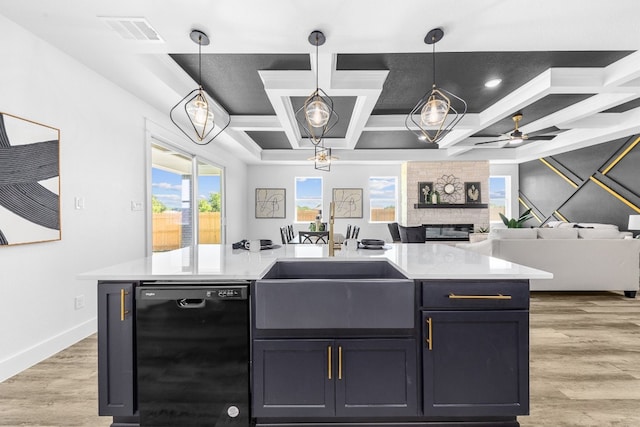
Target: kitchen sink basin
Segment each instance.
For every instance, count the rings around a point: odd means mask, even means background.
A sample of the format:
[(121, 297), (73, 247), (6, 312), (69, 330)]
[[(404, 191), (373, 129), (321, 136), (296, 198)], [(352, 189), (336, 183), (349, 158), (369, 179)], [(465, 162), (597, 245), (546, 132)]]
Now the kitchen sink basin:
[(263, 279), (407, 279), (404, 275), (386, 260), (366, 261), (332, 261), (302, 260), (287, 260), (285, 261), (277, 261), (273, 266), (263, 277)]
[(254, 296), (255, 300), (256, 328), (261, 329), (409, 329), (414, 327), (414, 318), (415, 284), (386, 261), (316, 261), (292, 260), (276, 262), (261, 280), (256, 281)]

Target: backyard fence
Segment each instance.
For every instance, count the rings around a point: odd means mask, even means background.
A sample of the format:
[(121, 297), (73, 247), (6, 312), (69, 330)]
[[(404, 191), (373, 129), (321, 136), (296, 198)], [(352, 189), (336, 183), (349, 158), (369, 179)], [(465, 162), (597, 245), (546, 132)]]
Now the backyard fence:
[[(153, 213), (152, 220), (152, 244), (154, 252), (173, 250), (181, 247), (182, 231), (182, 213), (173, 211), (167, 211), (160, 213)], [(204, 244), (217, 244), (221, 243), (220, 216), (220, 212), (199, 212), (199, 243)]]

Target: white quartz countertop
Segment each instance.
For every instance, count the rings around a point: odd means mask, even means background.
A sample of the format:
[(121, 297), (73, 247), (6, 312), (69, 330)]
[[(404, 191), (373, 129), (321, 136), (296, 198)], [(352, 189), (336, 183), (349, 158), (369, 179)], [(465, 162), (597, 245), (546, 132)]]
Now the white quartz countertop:
[(232, 249), (230, 245), (202, 245), (198, 247), (196, 256), (191, 255), (189, 248), (155, 254), (150, 257), (135, 260), (84, 273), (78, 276), (82, 279), (105, 280), (253, 280), (261, 278), (278, 259), (294, 259), (303, 261), (307, 259), (332, 261), (359, 260), (363, 261), (385, 259), (390, 261), (410, 279), (550, 279), (554, 276), (550, 273), (442, 244), (386, 244), (387, 250), (375, 250), (359, 249), (355, 251), (337, 250), (334, 257), (328, 257), (328, 245), (295, 244), (257, 252), (240, 249)]

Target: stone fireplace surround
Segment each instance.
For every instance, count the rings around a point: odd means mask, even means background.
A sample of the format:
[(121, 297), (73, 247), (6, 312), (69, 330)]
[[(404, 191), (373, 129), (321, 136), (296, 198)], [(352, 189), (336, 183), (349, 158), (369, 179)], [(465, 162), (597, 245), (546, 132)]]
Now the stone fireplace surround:
[(489, 204), (489, 181), (490, 169), (488, 161), (444, 161), (442, 162), (407, 162), (402, 165), (401, 186), (400, 200), (403, 207), (400, 224), (407, 226), (417, 226), (423, 224), (474, 224), (475, 228), (489, 226), (489, 208), (458, 208), (454, 207), (443, 209), (418, 209), (413, 206), (419, 203), (418, 182), (431, 182), (436, 183), (442, 176), (453, 175), (461, 182), (462, 188), (455, 203), (465, 204), (464, 182), (480, 182), (481, 188), (481, 203)]

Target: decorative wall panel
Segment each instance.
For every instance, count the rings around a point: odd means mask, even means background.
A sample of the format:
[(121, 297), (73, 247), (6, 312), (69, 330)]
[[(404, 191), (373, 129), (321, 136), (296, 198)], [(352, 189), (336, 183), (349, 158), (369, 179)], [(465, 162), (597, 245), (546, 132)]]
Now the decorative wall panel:
[(640, 214), (640, 173), (637, 167), (640, 161), (640, 138), (634, 137), (617, 140), (563, 154), (521, 164), (519, 168), (520, 183), (519, 187), (520, 213), (530, 206), (538, 218), (528, 221), (524, 226), (539, 226), (547, 222), (561, 220), (569, 222), (608, 223), (617, 225), (621, 231), (627, 229), (629, 214)]

